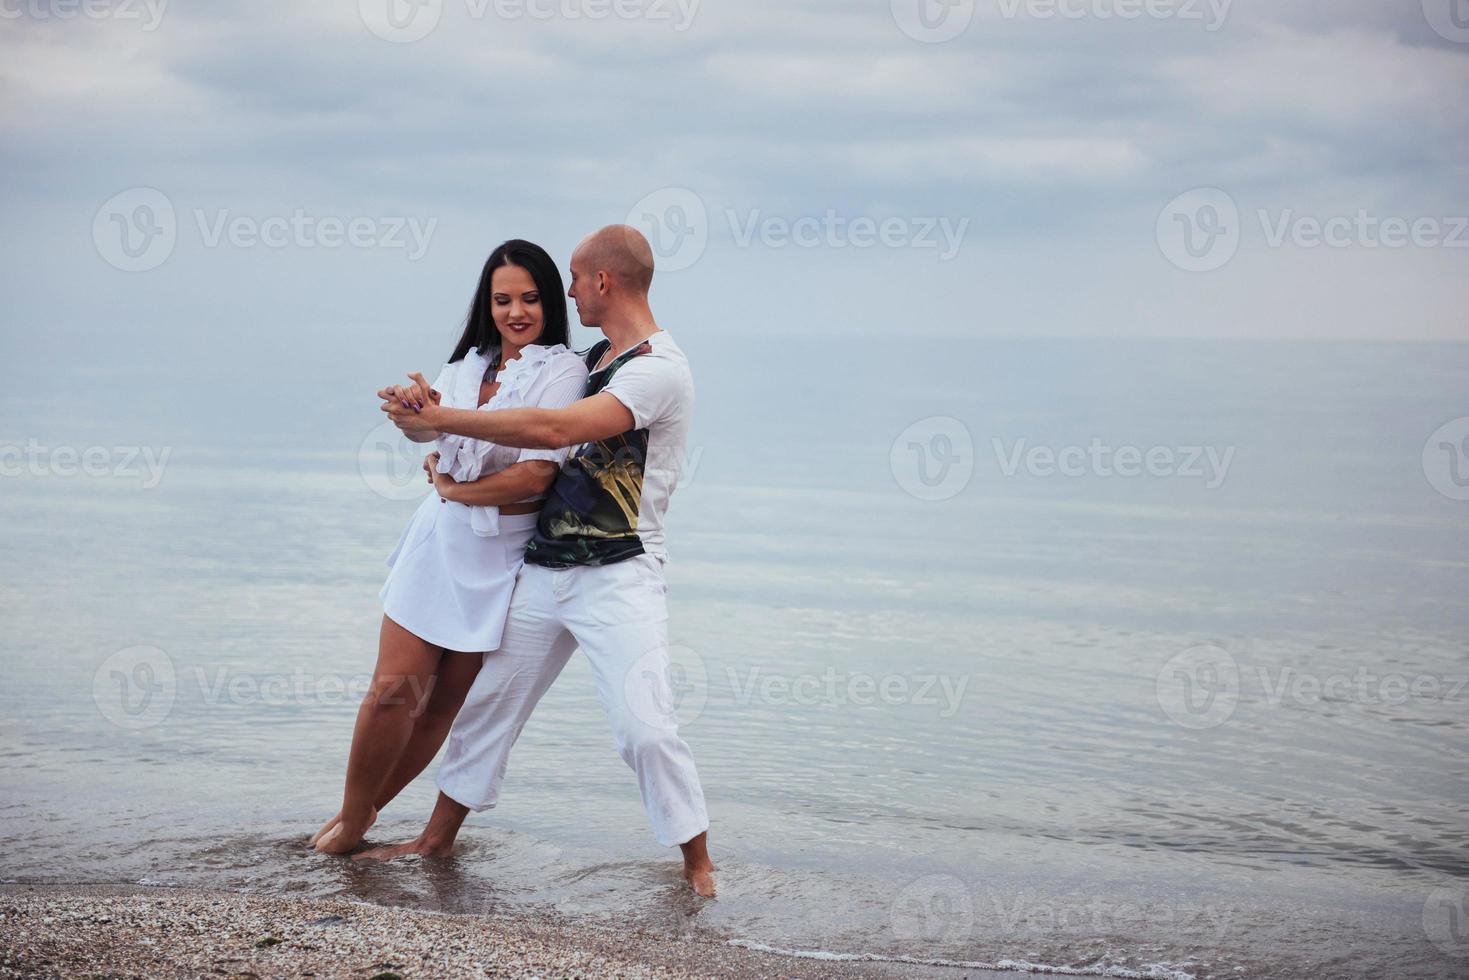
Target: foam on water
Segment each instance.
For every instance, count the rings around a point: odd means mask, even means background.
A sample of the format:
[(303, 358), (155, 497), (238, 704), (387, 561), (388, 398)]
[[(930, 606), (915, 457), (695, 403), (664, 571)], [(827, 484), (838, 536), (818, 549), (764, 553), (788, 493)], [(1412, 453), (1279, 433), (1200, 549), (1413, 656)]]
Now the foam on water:
[(991, 962), (866, 953), (845, 953), (815, 950), (784, 949), (744, 939), (731, 939), (727, 945), (793, 958), (846, 962), (880, 962), (932, 967), (1069, 976), (1090, 976), (1116, 978), (1123, 980), (1197, 980), (1195, 975), (1166, 964), (1152, 964), (1136, 969), (1100, 963), (1082, 966), (1059, 966), (1009, 959), (1001, 959)]

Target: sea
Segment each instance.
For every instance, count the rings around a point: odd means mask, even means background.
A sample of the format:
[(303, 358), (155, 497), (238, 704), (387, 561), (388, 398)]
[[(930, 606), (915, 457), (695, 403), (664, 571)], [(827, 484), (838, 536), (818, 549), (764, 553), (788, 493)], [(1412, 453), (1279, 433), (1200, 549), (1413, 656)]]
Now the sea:
[[(867, 956), (957, 976), (1051, 974), (1160, 979), (1469, 977), (1469, 344), (1020, 339), (860, 340), (684, 335), (698, 387), (696, 421), (668, 518), (673, 694), (708, 797), (720, 895), (701, 901), (682, 888), (676, 851), (658, 847), (579, 655), (541, 703), (514, 752), (499, 807), (470, 817), (453, 859), (370, 864), (314, 853), (305, 838), (337, 808), (356, 705), (374, 666), (385, 558), (425, 491), (416, 448), (385, 429), (372, 391), (421, 364), (383, 365), (367, 355), (318, 369), (237, 370), (223, 357), (207, 371), (79, 358), (17, 372), (0, 404), (0, 881), (12, 884), (120, 883), (362, 901), (448, 912), (528, 914), (709, 937), (768, 950), (798, 976), (805, 957)], [(369, 840), (383, 844), (415, 836), (435, 800), (431, 768), (384, 811)]]

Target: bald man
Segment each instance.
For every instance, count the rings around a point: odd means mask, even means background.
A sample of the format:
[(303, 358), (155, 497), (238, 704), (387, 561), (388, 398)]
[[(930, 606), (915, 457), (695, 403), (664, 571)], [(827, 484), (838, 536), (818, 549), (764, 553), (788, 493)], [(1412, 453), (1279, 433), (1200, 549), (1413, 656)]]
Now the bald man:
[(429, 397), (422, 374), (409, 375), (423, 389), (418, 412), (394, 399), (382, 407), (405, 433), (446, 432), (517, 448), (576, 447), (551, 488), (517, 583), (500, 649), (488, 653), (449, 735), (445, 758), (437, 778), (439, 800), (425, 830), (412, 842), (365, 853), (362, 858), (388, 859), (405, 854), (447, 855), (466, 815), (495, 806), (512, 745), (538, 702), (578, 647), (587, 656), (621, 756), (635, 771), (646, 810), (660, 844), (682, 847), (685, 876), (699, 895), (712, 896), (716, 887), (707, 847), (708, 816), (692, 753), (678, 734), (669, 675), (663, 518), (684, 461), (694, 390), (687, 360), (670, 335), (657, 326), (647, 300), (655, 262), (646, 239), (634, 227), (607, 226), (583, 240), (572, 255), (570, 295), (583, 325), (600, 329), (606, 338), (587, 352), (589, 375), (585, 399), (563, 409), (458, 410), (442, 408)]

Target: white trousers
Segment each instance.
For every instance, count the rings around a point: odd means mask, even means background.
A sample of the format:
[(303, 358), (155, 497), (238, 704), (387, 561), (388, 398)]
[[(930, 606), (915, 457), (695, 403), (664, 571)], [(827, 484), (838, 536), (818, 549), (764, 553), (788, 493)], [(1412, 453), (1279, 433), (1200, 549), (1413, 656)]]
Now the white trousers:
[(483, 665), (450, 732), (436, 784), (445, 795), (476, 811), (495, 806), (512, 746), (541, 697), (547, 691), (578, 646), (587, 657), (621, 757), (636, 773), (643, 802), (658, 841), (666, 847), (684, 843), (708, 829), (707, 810), (691, 751), (678, 734), (669, 671), (666, 592), (660, 561), (644, 555), (609, 565), (554, 569), (526, 564), (519, 573), (500, 648), (484, 655)]

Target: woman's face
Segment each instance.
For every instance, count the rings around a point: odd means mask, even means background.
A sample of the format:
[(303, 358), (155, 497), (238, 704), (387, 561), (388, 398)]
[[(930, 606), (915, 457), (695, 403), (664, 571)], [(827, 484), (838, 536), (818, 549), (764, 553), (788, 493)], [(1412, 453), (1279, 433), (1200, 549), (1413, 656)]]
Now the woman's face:
[(518, 348), (537, 342), (544, 328), (544, 310), (539, 291), (531, 275), (526, 269), (513, 265), (505, 265), (493, 271), (491, 285), (492, 290), (491, 303), (492, 315), (504, 346)]

